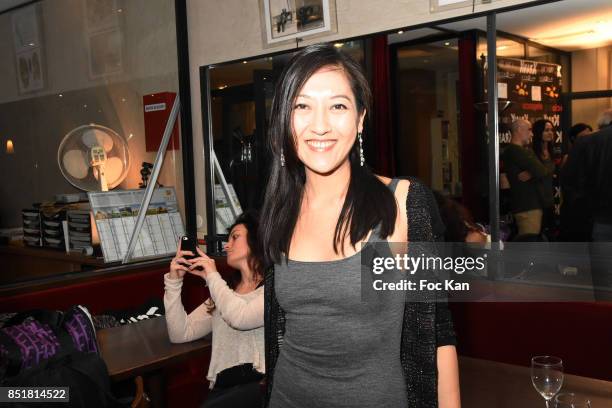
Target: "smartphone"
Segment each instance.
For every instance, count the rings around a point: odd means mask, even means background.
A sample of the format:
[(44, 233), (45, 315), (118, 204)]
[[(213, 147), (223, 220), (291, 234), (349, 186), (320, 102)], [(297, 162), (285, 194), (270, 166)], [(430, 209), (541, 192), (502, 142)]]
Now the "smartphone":
[(184, 251), (190, 251), (194, 254), (193, 256), (187, 255), (184, 256), (185, 259), (191, 259), (195, 258), (199, 256), (196, 249), (197, 247), (197, 242), (195, 238), (188, 236), (182, 236), (181, 239), (181, 250)]

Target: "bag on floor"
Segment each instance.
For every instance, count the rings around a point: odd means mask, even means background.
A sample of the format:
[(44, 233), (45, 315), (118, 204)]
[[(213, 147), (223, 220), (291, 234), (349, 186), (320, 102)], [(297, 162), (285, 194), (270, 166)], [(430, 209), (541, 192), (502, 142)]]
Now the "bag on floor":
[[(68, 387), (69, 402), (45, 403), (45, 406), (78, 407), (125, 407), (110, 392), (110, 381), (105, 363), (100, 357), (94, 328), (89, 312), (82, 306), (74, 306), (64, 313), (58, 311), (36, 310), (19, 313), (10, 319), (0, 330), (0, 385), (6, 387)], [(14, 407), (31, 406), (32, 402), (14, 403)]]

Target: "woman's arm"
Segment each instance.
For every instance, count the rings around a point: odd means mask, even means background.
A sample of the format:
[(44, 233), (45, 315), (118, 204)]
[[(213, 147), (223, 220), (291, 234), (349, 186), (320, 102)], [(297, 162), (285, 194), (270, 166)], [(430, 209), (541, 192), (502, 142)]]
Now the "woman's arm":
[(212, 316), (207, 312), (207, 308), (205, 303), (201, 305), (188, 315), (185, 311), (181, 301), (181, 290), (183, 282), (182, 277), (175, 279), (170, 278), (169, 274), (164, 274), (165, 291), (164, 298), (165, 315), (169, 337), (172, 343), (180, 343), (192, 341), (202, 337), (210, 333), (212, 329)]
[(438, 408), (458, 408), (461, 406), (460, 397), (459, 376), (457, 355), (455, 346), (451, 345), (448, 345), (437, 348), (438, 391)]
[[(436, 354), (436, 365), (438, 380), (438, 386), (437, 390), (439, 408), (455, 408), (460, 407), (460, 398), (457, 356), (455, 347), (456, 339), (451, 316), (447, 301), (438, 294), (435, 306), (434, 325), (435, 331), (434, 337), (437, 345)], [(420, 183), (413, 182), (406, 198), (406, 206), (408, 217), (415, 217), (408, 231), (408, 241), (437, 243), (443, 241), (444, 231), (444, 226), (441, 220), (435, 199), (431, 191)], [(431, 248), (436, 252), (436, 244)]]
[(236, 294), (227, 284), (218, 272), (211, 272), (206, 275), (206, 279), (211, 295), (211, 297), (225, 322), (231, 327), (238, 330), (249, 330), (264, 326), (264, 291), (259, 288), (259, 295), (255, 298), (248, 301)]

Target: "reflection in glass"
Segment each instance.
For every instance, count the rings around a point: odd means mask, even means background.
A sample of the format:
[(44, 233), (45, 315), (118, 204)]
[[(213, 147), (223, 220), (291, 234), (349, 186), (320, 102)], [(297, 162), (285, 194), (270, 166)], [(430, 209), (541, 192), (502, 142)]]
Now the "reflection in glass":
[(459, 121), (458, 92), (459, 70), (459, 43), (456, 38), (421, 44), (397, 47), (397, 64), (399, 128), (397, 147), (400, 156), (406, 159), (397, 162), (397, 175), (416, 175), (436, 190), (441, 191), (448, 195), (461, 195), (459, 136), (460, 125)]
[[(16, 61), (7, 64), (0, 80), (0, 135), (15, 142), (11, 146), (12, 154), (0, 158), (0, 183), (5, 198), (0, 205), (0, 229), (23, 227), (22, 209), (37, 210), (34, 204), (55, 202), (57, 196), (83, 200), (82, 189), (104, 189), (101, 175), (103, 168), (108, 189), (122, 190), (137, 189), (142, 182), (141, 163), (153, 163), (173, 98), (178, 92), (178, 63), (174, 3), (163, 0), (147, 0), (144, 8), (141, 1), (122, 2), (122, 7), (93, 7), (95, 2), (77, 2), (66, 0), (44, 0), (0, 14), (0, 26), (5, 27), (0, 45), (0, 55), (3, 61)], [(176, 188), (179, 210), (183, 211), (182, 155), (179, 137), (181, 128), (178, 124), (158, 180), (163, 186)], [(55, 268), (41, 268), (40, 275), (82, 270), (86, 262), (95, 264), (96, 259), (72, 262), (67, 254), (66, 263)], [(31, 278), (31, 271), (20, 271), (24, 264), (18, 262), (11, 269), (11, 276), (3, 275), (0, 283)], [(61, 150), (60, 145), (67, 134), (82, 126), (89, 126), (73, 139), (83, 142)], [(65, 219), (66, 203), (46, 206), (58, 218), (57, 223)], [(46, 242), (40, 229), (26, 228), (33, 234), (40, 234), (31, 243)], [(54, 242), (56, 248), (65, 250), (62, 234), (58, 234)], [(31, 6), (36, 6), (42, 11), (31, 18), (26, 15)], [(148, 98), (157, 99), (167, 97), (171, 99), (148, 104)], [(37, 252), (31, 252), (31, 259), (38, 258)], [(151, 21), (155, 21), (155, 30), (151, 30)], [(77, 206), (88, 206), (86, 200)], [(116, 2), (96, 2), (104, 5)], [(25, 248), (34, 251), (41, 248)]]

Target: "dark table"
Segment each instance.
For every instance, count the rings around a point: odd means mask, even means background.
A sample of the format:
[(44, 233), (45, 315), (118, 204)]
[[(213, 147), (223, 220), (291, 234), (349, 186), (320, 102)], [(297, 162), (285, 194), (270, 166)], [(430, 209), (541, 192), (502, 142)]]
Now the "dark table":
[[(459, 357), (460, 387), (462, 406), (469, 408), (532, 408), (545, 408), (545, 401), (536, 391), (531, 382), (531, 372), (529, 367), (514, 365), (467, 357)], [(565, 374), (562, 388), (560, 392), (571, 392), (583, 394), (589, 397), (593, 408), (612, 407), (612, 382), (573, 375)]]
[(102, 357), (106, 363), (112, 381), (119, 381), (149, 373), (196, 355), (208, 352), (211, 346), (211, 335), (192, 342), (176, 344), (171, 343), (168, 337), (165, 318), (159, 317), (118, 327), (99, 330), (97, 335)]
[(0, 263), (3, 267), (2, 277), (0, 275), (0, 284), (8, 284), (63, 274), (72, 273), (104, 268), (110, 266), (105, 264), (103, 259), (99, 259), (92, 256), (85, 256), (78, 254), (67, 254), (65, 251), (25, 246), (22, 242), (13, 242), (8, 245), (0, 245)]
[(171, 343), (168, 337), (165, 318), (158, 317), (114, 328), (98, 330), (97, 335), (102, 357), (106, 363), (111, 380), (117, 382), (139, 376), (143, 377), (145, 384), (145, 390), (150, 398), (154, 408), (166, 407), (166, 383), (163, 368), (195, 356), (199, 356), (210, 351), (211, 345), (211, 335), (192, 342), (176, 344)]

